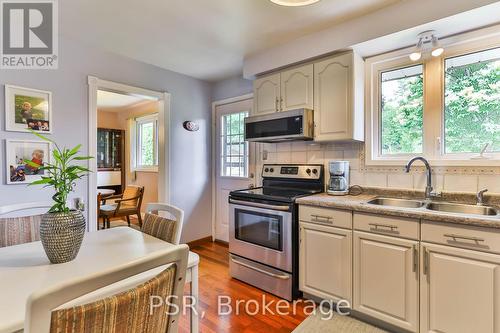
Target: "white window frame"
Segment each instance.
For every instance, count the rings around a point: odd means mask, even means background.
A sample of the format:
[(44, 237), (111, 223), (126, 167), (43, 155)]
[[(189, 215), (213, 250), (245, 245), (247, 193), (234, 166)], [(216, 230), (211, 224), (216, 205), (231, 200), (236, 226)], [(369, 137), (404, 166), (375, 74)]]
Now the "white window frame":
[[(446, 58), (454, 57), (493, 48), (500, 47), (500, 33), (497, 28), (493, 33), (489, 28), (445, 39), (441, 41), (445, 51), (441, 57), (435, 58), (425, 55), (421, 61), (413, 62), (408, 58), (414, 47), (404, 49), (366, 59), (365, 67), (366, 75), (365, 85), (366, 91), (366, 140), (365, 144), (366, 156), (365, 165), (392, 166), (398, 166), (405, 165), (411, 157), (424, 156), (434, 165), (439, 166), (500, 166), (500, 153), (485, 153), (486, 159), (472, 159), (480, 154), (476, 153), (445, 154), (443, 137), (444, 133), (444, 62)], [(409, 66), (423, 64), (424, 80), (424, 99), (423, 154), (402, 154), (382, 155), (380, 141), (381, 137), (380, 82), (380, 73)]]
[[(153, 172), (158, 172), (158, 132), (159, 128), (158, 123), (158, 114), (152, 114), (145, 116), (135, 118), (134, 124), (131, 135), (132, 141), (131, 147), (132, 147), (131, 157), (132, 167), (131, 169), (134, 171)], [(141, 165), (140, 161), (141, 141), (140, 143), (141, 138), (139, 130), (140, 126), (147, 123), (151, 123), (152, 121), (154, 125), (153, 133), (154, 147), (154, 151), (155, 165), (151, 166), (147, 165)]]
[[(223, 171), (225, 167), (225, 162), (221, 161), (226, 157), (237, 156), (235, 155), (228, 155), (224, 154), (226, 147), (224, 140), (227, 135), (227, 132), (222, 133), (217, 133), (220, 137), (220, 144), (225, 147), (220, 149), (220, 153), (218, 157), (220, 162), (220, 174), (218, 175), (220, 178), (233, 179), (248, 179), (250, 176), (250, 143), (244, 140), (245, 147), (243, 157), (246, 164), (246, 175), (241, 176), (237, 176), (225, 175)], [(221, 131), (226, 128), (224, 124), (223, 126), (223, 121), (224, 117), (229, 116), (236, 113), (225, 113), (220, 115), (220, 127)], [(251, 114), (250, 110), (245, 111), (235, 112), (238, 114), (246, 112), (248, 117)], [(242, 133), (234, 134), (235, 135), (244, 135), (244, 130)]]

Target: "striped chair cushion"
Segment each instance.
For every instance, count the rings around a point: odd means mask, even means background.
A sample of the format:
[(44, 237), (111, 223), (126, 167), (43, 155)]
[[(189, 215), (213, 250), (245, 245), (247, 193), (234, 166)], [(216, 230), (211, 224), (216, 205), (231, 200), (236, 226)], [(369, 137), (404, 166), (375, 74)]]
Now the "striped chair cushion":
[(41, 220), (41, 215), (34, 215), (34, 216), (11, 218), (0, 218), (0, 248), (20, 244), (37, 241), (40, 239), (39, 232), (39, 228)]
[[(164, 300), (173, 294), (173, 289), (176, 270), (176, 265), (170, 265), (167, 269), (152, 279), (130, 290), (88, 304), (52, 311), (50, 333), (93, 333), (97, 332), (104, 333), (163, 333), (168, 332), (169, 324), (168, 305), (157, 306), (150, 314), (150, 296), (159, 296)], [(155, 305), (160, 302), (155, 301)]]
[(141, 231), (145, 233), (157, 238), (161, 239), (167, 242), (172, 243), (174, 242), (174, 236), (177, 229), (177, 221), (169, 219), (156, 215), (146, 213), (144, 219)]

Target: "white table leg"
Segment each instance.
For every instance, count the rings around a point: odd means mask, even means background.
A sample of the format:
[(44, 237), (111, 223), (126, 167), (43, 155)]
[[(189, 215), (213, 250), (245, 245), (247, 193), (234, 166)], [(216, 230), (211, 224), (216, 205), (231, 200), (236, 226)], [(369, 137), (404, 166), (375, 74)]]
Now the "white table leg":
[(190, 293), (193, 298), (194, 304), (194, 312), (192, 308), (190, 319), (190, 333), (199, 333), (199, 320), (197, 311), (199, 310), (198, 303), (199, 299), (198, 280), (198, 265), (196, 265), (191, 268), (191, 274)]

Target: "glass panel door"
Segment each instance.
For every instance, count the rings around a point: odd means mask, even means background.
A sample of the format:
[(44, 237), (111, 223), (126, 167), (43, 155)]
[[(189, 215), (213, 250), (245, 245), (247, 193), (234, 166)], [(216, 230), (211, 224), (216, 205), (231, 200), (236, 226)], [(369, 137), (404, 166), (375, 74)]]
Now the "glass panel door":
[(242, 241), (258, 245), (279, 251), (283, 250), (282, 236), (283, 230), (283, 218), (282, 216), (251, 211), (236, 209), (235, 212), (235, 238)]

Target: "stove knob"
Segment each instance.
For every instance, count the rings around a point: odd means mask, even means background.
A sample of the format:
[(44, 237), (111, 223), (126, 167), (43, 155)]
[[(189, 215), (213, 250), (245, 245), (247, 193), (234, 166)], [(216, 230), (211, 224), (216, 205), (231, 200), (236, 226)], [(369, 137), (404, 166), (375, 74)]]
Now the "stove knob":
[(307, 168), (309, 169), (306, 169), (306, 173), (309, 174), (311, 173), (311, 169)]
[(274, 169), (272, 168), (270, 168), (270, 172), (273, 173), (274, 171)]
[(317, 174), (318, 170), (317, 169), (313, 169), (312, 172), (315, 174)]
[(264, 170), (266, 173), (269, 172), (269, 168), (265, 168)]

